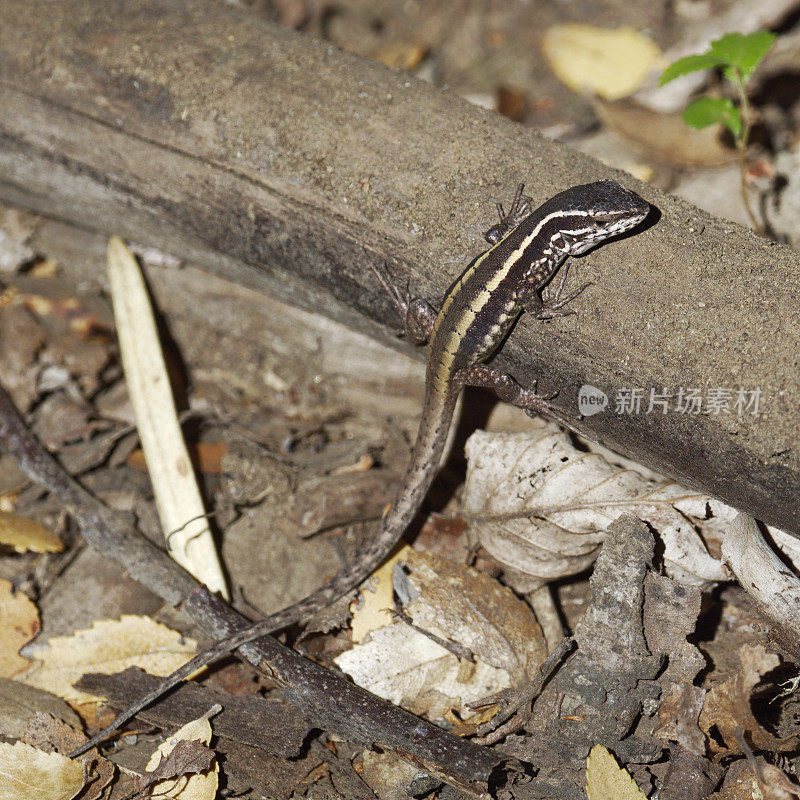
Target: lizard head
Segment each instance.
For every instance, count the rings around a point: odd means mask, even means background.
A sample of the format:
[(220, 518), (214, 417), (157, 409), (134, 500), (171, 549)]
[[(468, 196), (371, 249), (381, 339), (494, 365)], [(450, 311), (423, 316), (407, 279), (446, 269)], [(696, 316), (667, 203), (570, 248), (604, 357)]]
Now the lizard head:
[(578, 255), (587, 251), (601, 242), (629, 231), (641, 223), (649, 213), (651, 207), (643, 198), (612, 180), (603, 180), (575, 187), (569, 191), (568, 207), (564, 207), (564, 223), (560, 232), (566, 244), (569, 255)]

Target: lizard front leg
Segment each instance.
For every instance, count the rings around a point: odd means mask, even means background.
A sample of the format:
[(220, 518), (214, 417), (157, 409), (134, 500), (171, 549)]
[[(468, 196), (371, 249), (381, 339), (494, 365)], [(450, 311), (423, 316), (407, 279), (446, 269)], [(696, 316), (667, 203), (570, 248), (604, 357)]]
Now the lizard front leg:
[(507, 233), (518, 225), (532, 212), (532, 198), (523, 194), (524, 183), (520, 183), (513, 198), (511, 206), (507, 214), (504, 210), (501, 202), (495, 203), (500, 221), (484, 233), (484, 237), (488, 243), (493, 245), (502, 240)]
[(594, 282), (586, 282), (566, 296), (562, 297), (566, 277), (567, 267), (563, 267), (564, 274), (558, 288), (553, 296), (543, 299), (540, 295), (539, 290), (531, 288), (519, 294), (518, 301), (528, 313), (540, 320), (547, 320), (559, 317), (569, 316), (578, 313), (573, 309), (569, 309), (565, 307), (586, 290)]
[(421, 298), (410, 299), (408, 290), (403, 294), (376, 268), (372, 267), (373, 271), (396, 307), (403, 322), (403, 333), (408, 339), (416, 344), (424, 344), (430, 339), (438, 312), (429, 302)]

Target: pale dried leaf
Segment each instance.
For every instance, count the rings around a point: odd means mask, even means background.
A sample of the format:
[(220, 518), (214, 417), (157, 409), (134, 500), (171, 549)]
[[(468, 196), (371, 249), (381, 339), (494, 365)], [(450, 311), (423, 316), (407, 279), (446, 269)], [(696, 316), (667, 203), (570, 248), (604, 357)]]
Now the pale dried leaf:
[(55, 259), (48, 257), (36, 262), (27, 273), (32, 277), (39, 278), (55, 278), (60, 268), (59, 262)]
[[(90, 761), (87, 787), (80, 796), (80, 800), (96, 800), (107, 797), (106, 788), (114, 778), (116, 773), (116, 767), (114, 763), (104, 758), (98, 756)], [(83, 756), (81, 760), (85, 763), (87, 756)], [(89, 755), (98, 751), (89, 751)]]
[(356, 646), (334, 659), (335, 663), (359, 685), (379, 696), (414, 713), (436, 720), (444, 720), (447, 709), (454, 708), (465, 717), (472, 716), (466, 704), (510, 686), (510, 677), (506, 671), (492, 667), (480, 661), (474, 664), (460, 660), (453, 654), (423, 634), (402, 623), (396, 623), (372, 632), (369, 642)]
[(601, 28), (585, 24), (569, 23), (550, 27), (544, 34), (543, 49), (550, 66), (560, 80), (575, 91), (590, 91), (607, 100), (617, 100), (633, 93), (640, 87), (650, 72), (661, 62), (662, 56), (659, 48), (651, 39), (628, 25), (614, 29)]
[(38, 522), (18, 516), (12, 513), (0, 511), (0, 544), (9, 546), (19, 553), (30, 552), (45, 553), (62, 551), (64, 547), (63, 542), (54, 534)]
[(369, 640), (336, 658), (336, 663), (358, 683), (376, 694), (417, 713), (439, 720), (447, 719), (449, 710), (454, 708), (463, 718), (474, 716), (467, 704), (522, 681), (526, 674), (533, 674), (546, 655), (542, 632), (530, 609), (508, 590), (486, 575), (427, 553), (409, 551), (405, 557), (411, 573), (406, 577), (403, 594), (414, 595), (405, 609), (416, 625), (446, 641), (457, 643), (475, 656), (474, 662), (457, 656), (424, 634), (400, 622), (371, 632)]
[(152, 771), (148, 771), (137, 780), (137, 787), (139, 792), (161, 781), (172, 781), (186, 776), (205, 773), (212, 769), (215, 759), (215, 753), (208, 746), (197, 740), (179, 740), (168, 754), (160, 753), (160, 760), (157, 765)]
[(648, 161), (680, 168), (711, 168), (733, 163), (736, 158), (736, 149), (726, 145), (721, 139), (718, 125), (700, 129), (688, 128), (680, 112), (664, 113), (642, 106), (632, 98), (614, 102), (598, 102), (592, 105), (607, 134), (609, 129), (634, 146), (636, 152), (647, 154)]
[(628, 771), (618, 765), (613, 755), (603, 745), (594, 745), (591, 750), (587, 762), (587, 795), (589, 800), (647, 800), (646, 796), (638, 787)]
[(668, 684), (663, 690), (658, 712), (658, 724), (653, 733), (660, 738), (676, 742), (690, 752), (700, 755), (705, 755), (707, 744), (706, 738), (699, 726), (699, 719), (706, 693), (705, 689), (684, 682)]
[(84, 785), (84, 772), (82, 764), (57, 753), (47, 753), (20, 742), (12, 745), (0, 742), (0, 800), (71, 800), (80, 792)]
[[(576, 450), (565, 435), (547, 430), (514, 434), (476, 432), (465, 446), (469, 465), (461, 509), (484, 547), (500, 562), (545, 581), (577, 573), (594, 563), (609, 524), (627, 512), (649, 523), (658, 533), (664, 545), (663, 556), (668, 573), (686, 583), (700, 584), (729, 578), (722, 563), (710, 555), (698, 530), (705, 534), (709, 516), (708, 498), (669, 481), (648, 479), (636, 471), (611, 464), (601, 454)], [(689, 509), (701, 515), (689, 518)]]
[(81, 730), (45, 712), (36, 712), (27, 723), (22, 740), (27, 744), (35, 748), (46, 751), (54, 750), (61, 753), (69, 753), (84, 743), (87, 738)]
[[(191, 774), (187, 774), (174, 780), (163, 780), (156, 783), (151, 790), (154, 795), (164, 798), (175, 798), (181, 800), (213, 800), (216, 796), (218, 784), (218, 765), (214, 762), (213, 769), (202, 774), (196, 774), (198, 750), (182, 748), (184, 755), (188, 757), (184, 765)], [(204, 717), (188, 723), (167, 739), (152, 755), (146, 767), (146, 771), (155, 773), (159, 768), (163, 770), (172, 769), (178, 765), (168, 758), (181, 742), (196, 742), (207, 746), (210, 742), (212, 730), (208, 719)]]
[(724, 783), (720, 790), (711, 796), (711, 800), (765, 800), (760, 792), (757, 781), (746, 759), (734, 762), (729, 766), (725, 774)]
[[(26, 745), (48, 752), (55, 751), (61, 753), (68, 753), (85, 743), (87, 738), (80, 728), (71, 725), (46, 713), (38, 712), (28, 721), (22, 739)], [(114, 777), (116, 768), (113, 763), (101, 757), (96, 749), (92, 749), (80, 758), (80, 762), (83, 766), (86, 784), (80, 795), (80, 800), (97, 800), (104, 794), (104, 790)]]
[(118, 621), (111, 620), (97, 621), (91, 629), (79, 631), (70, 636), (54, 637), (40, 650), (36, 652), (34, 665), (19, 679), (28, 684), (51, 692), (73, 703), (97, 703), (102, 699), (74, 689), (72, 685), (85, 673), (94, 672), (113, 674), (135, 665), (154, 675), (166, 676), (190, 659), (196, 650), (196, 643), (147, 617), (126, 615)]
[(0, 578), (0, 677), (13, 677), (28, 668), (31, 662), (19, 655), (19, 650), (34, 638), (40, 628), (38, 609), (23, 592), (15, 592), (12, 582)]

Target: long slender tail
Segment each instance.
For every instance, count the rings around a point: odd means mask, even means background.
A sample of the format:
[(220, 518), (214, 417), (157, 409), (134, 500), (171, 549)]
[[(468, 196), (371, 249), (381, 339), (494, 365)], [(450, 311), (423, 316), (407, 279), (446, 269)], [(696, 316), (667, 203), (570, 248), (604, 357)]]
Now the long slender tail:
[(279, 630), (308, 618), (360, 584), (378, 567), (401, 537), (417, 513), (438, 469), (439, 460), (444, 448), (459, 387), (454, 386), (443, 395), (429, 387), (424, 407), (427, 411), (421, 419), (416, 441), (398, 493), (382, 521), (379, 531), (359, 552), (354, 563), (337, 574), (326, 584), (302, 600), (244, 629), (239, 635), (244, 636), (248, 631), (262, 635)]
[(377, 568), (401, 537), (416, 514), (435, 476), (447, 437), (459, 389), (455, 382), (451, 382), (443, 393), (435, 389), (433, 382), (428, 381), (424, 409), (412, 454), (399, 491), (376, 534), (358, 555), (354, 563), (337, 574), (331, 581), (300, 601), (240, 631), (199, 654), (163, 680), (161, 684), (115, 718), (113, 722), (69, 755), (74, 758), (90, 749), (166, 692), (200, 668), (214, 662), (244, 644), (308, 618), (357, 586)]

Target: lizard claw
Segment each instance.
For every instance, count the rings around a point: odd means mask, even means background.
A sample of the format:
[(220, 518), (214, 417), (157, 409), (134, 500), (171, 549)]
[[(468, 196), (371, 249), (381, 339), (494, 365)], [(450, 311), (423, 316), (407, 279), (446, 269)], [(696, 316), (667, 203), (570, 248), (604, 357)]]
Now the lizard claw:
[(560, 292), (553, 298), (543, 302), (542, 307), (534, 315), (539, 319), (545, 320), (573, 315), (578, 312), (573, 309), (565, 309), (565, 307), (581, 294), (589, 287), (595, 284), (592, 282), (586, 282), (577, 289), (565, 297), (560, 297)]

